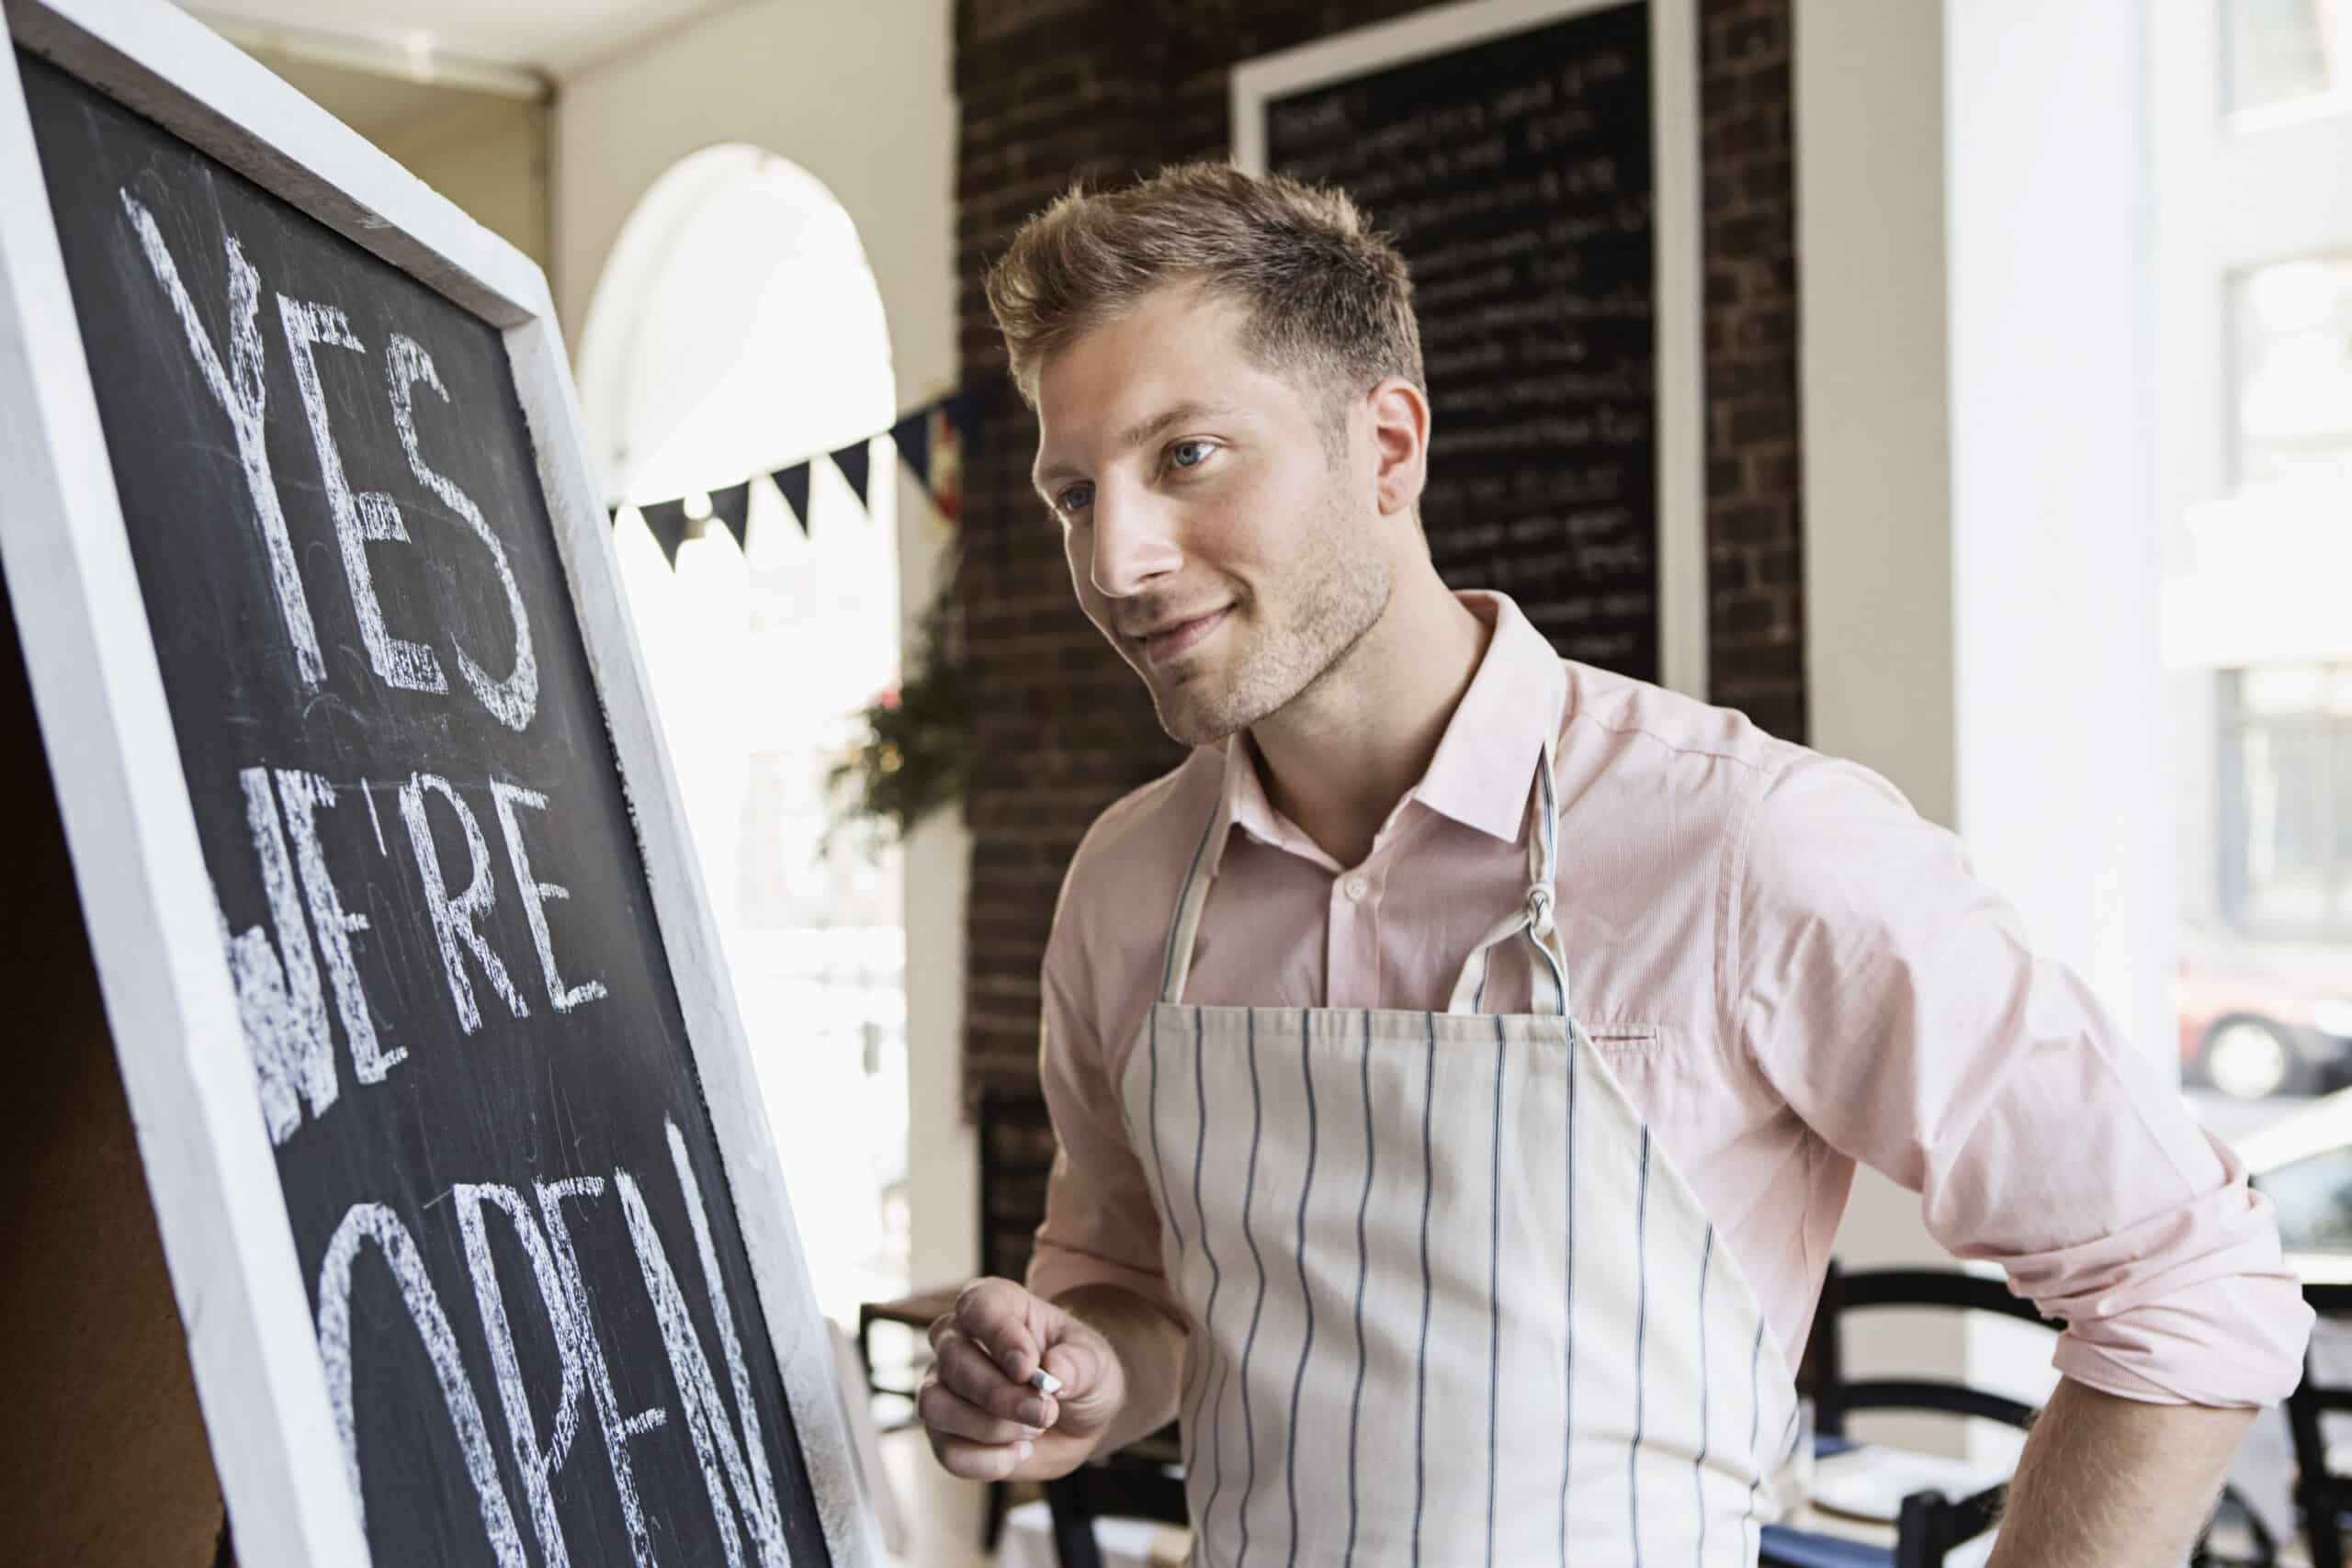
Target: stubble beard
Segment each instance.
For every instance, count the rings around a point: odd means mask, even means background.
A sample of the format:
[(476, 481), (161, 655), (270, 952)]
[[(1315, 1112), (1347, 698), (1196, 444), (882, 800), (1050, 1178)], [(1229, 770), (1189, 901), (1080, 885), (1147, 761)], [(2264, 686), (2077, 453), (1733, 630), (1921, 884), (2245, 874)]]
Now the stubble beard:
[(1230, 673), (1208, 669), (1162, 683), (1147, 677), (1164, 731), (1188, 748), (1216, 743), (1268, 717), (1321, 684), (1344, 664), (1385, 612), (1395, 585), (1392, 567), (1363, 525), (1350, 522), (1338, 494), (1329, 496), (1315, 519), (1312, 536), (1300, 558), (1307, 566), (1295, 580), (1280, 585), (1282, 601), (1270, 618), (1246, 617), (1258, 639)]

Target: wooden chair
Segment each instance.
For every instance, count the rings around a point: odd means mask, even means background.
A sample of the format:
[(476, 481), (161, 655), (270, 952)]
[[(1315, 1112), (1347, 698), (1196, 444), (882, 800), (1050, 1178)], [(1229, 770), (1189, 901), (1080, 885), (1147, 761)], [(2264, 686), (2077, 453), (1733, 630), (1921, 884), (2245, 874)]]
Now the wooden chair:
[[(1055, 1154), (1055, 1142), (1044, 1100), (1037, 1092), (984, 1089), (978, 1100), (976, 1125), (978, 1147), (978, 1228), (981, 1273), (1019, 1280), (1025, 1274), (1034, 1232), (1043, 1217), (1046, 1185)], [(877, 1323), (892, 1323), (922, 1335), (934, 1319), (951, 1311), (964, 1282), (959, 1280), (885, 1301), (862, 1303), (858, 1313), (857, 1345), (871, 1393), (906, 1399), (909, 1412), (884, 1428), (894, 1431), (915, 1422), (912, 1403), (917, 1390), (876, 1380), (871, 1331)], [(992, 1552), (998, 1542), (1009, 1499), (1006, 1483), (989, 1483), (982, 1544)]]
[[(1914, 1269), (1847, 1271), (1832, 1260), (1799, 1377), (1815, 1401), (1816, 1433), (1824, 1438), (1846, 1438), (1848, 1416), (1860, 1411), (1923, 1411), (1987, 1419), (2025, 1430), (2037, 1412), (2030, 1406), (1991, 1392), (1932, 1379), (1850, 1379), (1845, 1374), (1842, 1320), (1846, 1312), (1902, 1307), (1987, 1312), (2060, 1331), (2065, 1326), (2010, 1292), (2003, 1281), (1955, 1269)], [(1890, 1552), (1767, 1526), (1761, 1562), (1767, 1568), (1815, 1568), (1815, 1564), (1879, 1562), (1888, 1568), (1938, 1568), (1951, 1551), (1995, 1528), (2007, 1497), (2005, 1481), (1957, 1500), (1930, 1490), (1904, 1498), (1897, 1526), (1897, 1545)], [(2193, 1568), (2218, 1568), (2242, 1562), (2252, 1568), (2276, 1563), (2275, 1545), (2259, 1519), (2233, 1490), (2225, 1488), (2221, 1509), (2242, 1512), (2253, 1546), (2252, 1557), (2223, 1559), (2209, 1545), (2213, 1522), (2210, 1520), (2190, 1558)]]
[[(1989, 1419), (2023, 1430), (2034, 1416), (2033, 1407), (1989, 1392), (1941, 1381), (1912, 1379), (1851, 1380), (1845, 1371), (1843, 1316), (1849, 1311), (1905, 1307), (1987, 1312), (2055, 1328), (2064, 1326), (2042, 1318), (2030, 1303), (2011, 1294), (2003, 1282), (1954, 1269), (1892, 1269), (1849, 1271), (1831, 1261), (1799, 1378), (1815, 1404), (1815, 1431), (1822, 1438), (1845, 1438), (1849, 1416), (1855, 1412), (1886, 1410), (1925, 1411)], [(1997, 1519), (2007, 1489), (2005, 1482), (1958, 1500), (1929, 1490), (1904, 1499), (1894, 1552), (1876, 1552), (1876, 1560), (1892, 1568), (1935, 1568), (1952, 1549), (1986, 1532)], [(1760, 1563), (1780, 1568), (1809, 1568), (1817, 1562), (1867, 1562), (1873, 1549), (1842, 1542), (1831, 1550), (1818, 1537), (1776, 1526), (1766, 1528)]]
[(1108, 1457), (1085, 1465), (1046, 1486), (1059, 1568), (1102, 1568), (1102, 1555), (1093, 1532), (1093, 1520), (1105, 1517), (1142, 1518), (1181, 1527), (1189, 1525), (1179, 1428), (1174, 1423)]
[[(2352, 1412), (2352, 1386), (2325, 1384), (2317, 1381), (2307, 1351), (2305, 1375), (2286, 1403), (2297, 1472), (2293, 1491), (2298, 1520), (2314, 1568), (2344, 1568), (2343, 1520), (2352, 1509), (2352, 1478), (2328, 1469), (2323, 1418), (2331, 1414)], [(2352, 1284), (2313, 1284), (2304, 1286), (2305, 1300), (2323, 1316), (2352, 1319)]]

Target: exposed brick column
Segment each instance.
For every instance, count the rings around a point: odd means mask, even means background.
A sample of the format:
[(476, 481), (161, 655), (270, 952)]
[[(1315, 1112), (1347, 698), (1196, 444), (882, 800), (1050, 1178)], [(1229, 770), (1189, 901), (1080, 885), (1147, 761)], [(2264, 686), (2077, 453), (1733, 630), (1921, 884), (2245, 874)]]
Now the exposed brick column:
[[(967, 474), (961, 601), (977, 750), (966, 807), (973, 836), (966, 983), (966, 1084), (1035, 1085), (1039, 966), (1060, 878), (1085, 827), (1113, 799), (1177, 763), (1182, 752), (1159, 732), (1147, 694), (1075, 607), (1057, 531), (1027, 484), (1036, 426), (1010, 392), (997, 402)], [(1711, 695), (1791, 739), (1804, 736), (1788, 0), (1701, 0)], [(1236, 62), (1419, 8), (1419, 0), (962, 0), (957, 8), (959, 347), (966, 378), (1001, 375), (1003, 357), (980, 290), (980, 276), (1021, 220), (1076, 177), (1113, 184), (1174, 161), (1227, 154), (1227, 72)]]
[(1790, 0), (1702, 0), (1701, 69), (1710, 701), (1741, 709), (1765, 728), (1792, 740), (1804, 740), (1801, 512)]

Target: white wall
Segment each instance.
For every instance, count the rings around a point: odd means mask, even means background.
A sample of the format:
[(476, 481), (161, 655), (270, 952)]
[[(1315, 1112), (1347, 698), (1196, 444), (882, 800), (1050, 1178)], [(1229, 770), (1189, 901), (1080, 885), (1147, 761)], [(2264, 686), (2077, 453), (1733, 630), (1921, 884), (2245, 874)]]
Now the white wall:
[[(731, 6), (560, 83), (555, 116), (551, 271), (560, 319), (574, 344), (605, 256), (640, 195), (674, 161), (711, 142), (746, 141), (786, 156), (822, 181), (854, 220), (887, 310), (900, 404), (909, 407), (950, 387), (955, 373), (953, 160), (956, 139), (949, 0), (868, 0), (860, 6), (815, 7), (773, 1)], [(961, 1026), (962, 929), (967, 838), (959, 823), (940, 823), (919, 832), (906, 849), (912, 1266), (918, 1285), (964, 1278), (976, 1263), (974, 1147), (956, 1102)], [(947, 536), (899, 464), (901, 597), (908, 628), (932, 594)]]
[[(1881, 0), (1796, 0), (1796, 116), (1809, 693), (1815, 745), (1874, 766), (1968, 842), (1977, 870), (2018, 905), (2038, 947), (2078, 969), (2138, 1041), (2169, 1052), (2165, 992), (2174, 916), (2166, 728), (2155, 623), (2159, 552), (2152, 505), (2145, 22), (2132, 0), (1887, 6)], [(1857, 1363), (1960, 1371), (2039, 1397), (2050, 1380), (2040, 1345), (1905, 1322), (1856, 1337)], [(1837, 1246), (1857, 1263), (1940, 1258), (1910, 1195), (1866, 1174)]]
[(356, 63), (334, 63), (251, 38), (232, 27), (232, 41), (401, 164), (446, 197), (545, 267), (548, 260), (547, 162), (549, 116), (543, 88), (536, 91), (520, 73), (503, 92), (412, 80), (390, 70), (364, 70)]

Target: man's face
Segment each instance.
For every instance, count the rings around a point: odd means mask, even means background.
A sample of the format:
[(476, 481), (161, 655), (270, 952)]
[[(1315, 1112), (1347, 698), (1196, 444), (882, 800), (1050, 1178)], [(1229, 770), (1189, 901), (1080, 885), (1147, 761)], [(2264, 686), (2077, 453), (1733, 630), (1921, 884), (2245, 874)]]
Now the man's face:
[[(1354, 409), (1328, 412), (1319, 393), (1255, 364), (1241, 348), (1247, 307), (1176, 285), (1051, 356), (1039, 373), (1037, 487), (1063, 525), (1073, 583), (1083, 610), (1150, 689), (1164, 729), (1188, 746), (1219, 740), (1280, 710), (1340, 662), (1383, 615), (1394, 577), (1372, 479), (1370, 448)], [(1343, 431), (1327, 430), (1327, 421), (1345, 417)]]

